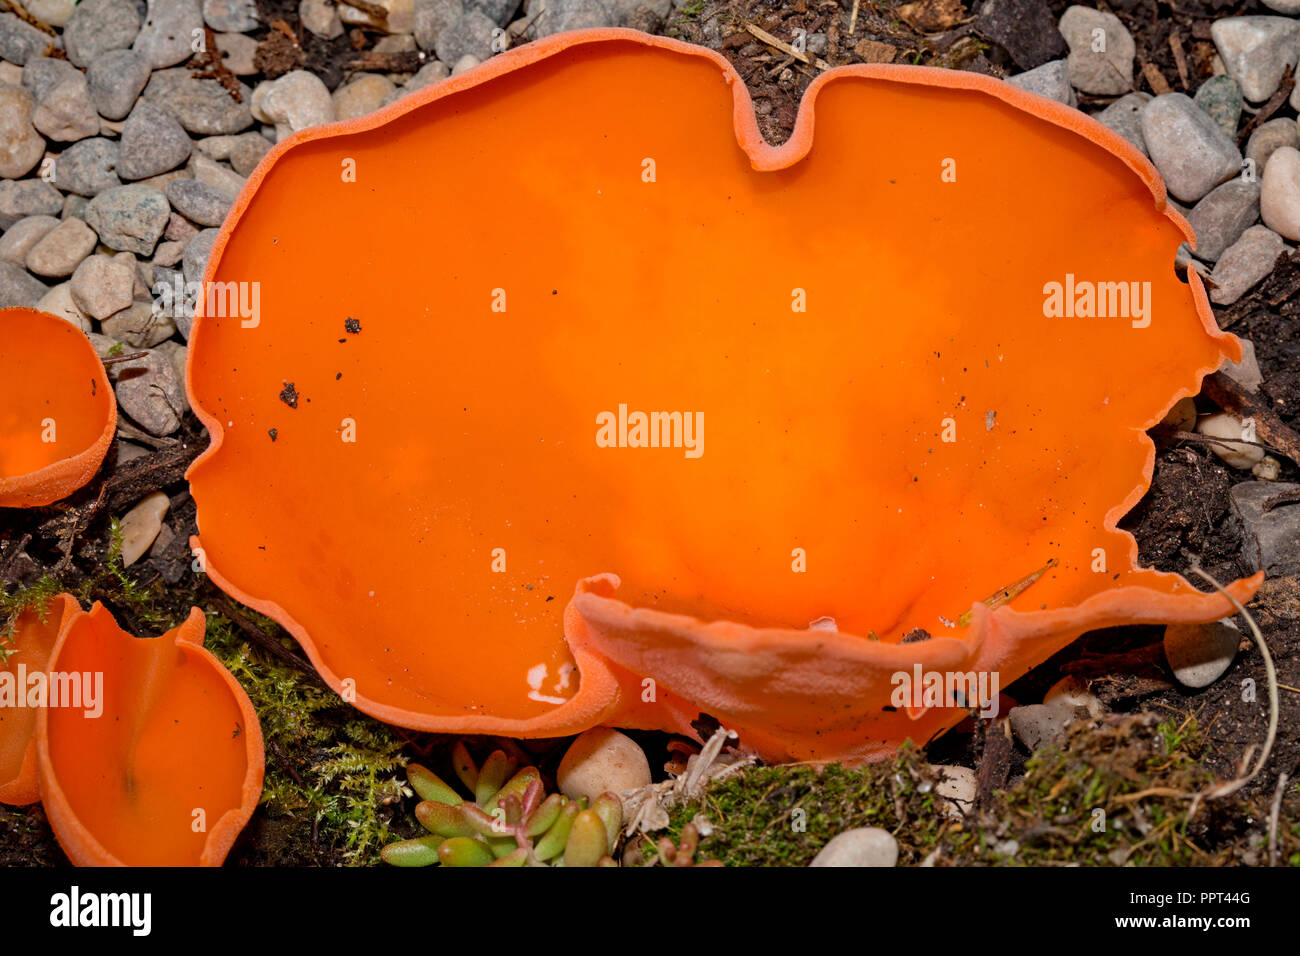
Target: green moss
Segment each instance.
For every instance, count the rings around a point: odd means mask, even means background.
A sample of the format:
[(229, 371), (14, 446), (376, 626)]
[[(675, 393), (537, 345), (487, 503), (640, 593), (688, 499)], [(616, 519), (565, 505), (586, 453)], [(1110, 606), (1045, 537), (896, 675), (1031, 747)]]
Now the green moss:
[[(1192, 793), (1205, 792), (1213, 776), (1200, 765), (1206, 751), (1191, 717), (1160, 724), (1142, 716), (1075, 722), (1062, 746), (1040, 750), (1008, 789), (993, 792), (991, 805), (980, 815), (959, 820), (946, 811), (933, 791), (933, 774), (918, 751), (906, 746), (891, 760), (858, 768), (760, 767), (726, 777), (710, 786), (702, 800), (673, 809), (669, 834), (676, 840), (685, 824), (701, 815), (714, 827), (697, 856), (739, 866), (805, 866), (834, 835), (853, 827), (882, 827), (899, 840), (899, 865), (914, 865), (929, 859), (936, 865), (1063, 865), (1214, 866), (1261, 862), (1263, 852), (1257, 822), (1267, 819), (1270, 794), (1260, 792), (1200, 803), (1196, 818), (1188, 818)], [(1300, 788), (1293, 788), (1284, 803), (1279, 832), (1280, 858), (1300, 866), (1300, 825), (1295, 824)], [(1245, 819), (1257, 821), (1254, 830), (1241, 825)]]
[(4, 666), (15, 649), (13, 641), (18, 618), (29, 609), (33, 609), (42, 625), (48, 620), (49, 602), (63, 590), (57, 579), (47, 574), (31, 585), (19, 587), (11, 592), (4, 586), (0, 584), (0, 666)]

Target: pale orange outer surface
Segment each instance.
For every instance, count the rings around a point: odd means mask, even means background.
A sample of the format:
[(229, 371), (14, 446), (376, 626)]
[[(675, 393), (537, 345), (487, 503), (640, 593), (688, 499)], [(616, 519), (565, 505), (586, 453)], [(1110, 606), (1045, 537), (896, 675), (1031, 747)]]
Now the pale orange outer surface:
[[(207, 570), (223, 589), (287, 626), (326, 680), (371, 715), (424, 730), (559, 736), (601, 723), (684, 731), (701, 710), (719, 718), (770, 759), (859, 759), (938, 732), (965, 716), (960, 708), (888, 711), (891, 675), (918, 662), (936, 669), (998, 668), (1003, 687), (1087, 629), (1116, 623), (1214, 619), (1232, 612), (1226, 596), (1201, 596), (1178, 576), (1135, 569), (1136, 543), (1114, 525), (1149, 485), (1155, 451), (1144, 432), (1239, 345), (1215, 327), (1200, 280), (1178, 281), (1173, 252), (1191, 234), (1144, 157), (1084, 114), (975, 74), (906, 67), (843, 67), (810, 85), (792, 138), (779, 149), (762, 142), (743, 83), (720, 55), (665, 39), (607, 29), (560, 35), (509, 52), (365, 118), (305, 131), (276, 146), (254, 173), (212, 249), (208, 283), (259, 283), (258, 316), (217, 306), (194, 321), (187, 386), (213, 444), (190, 470)], [(1089, 282), (1150, 282), (1150, 320), (1045, 317), (1044, 285), (1070, 274)], [(627, 410), (703, 413), (703, 450), (598, 446), (597, 415)], [(1054, 558), (1059, 564), (1006, 609), (977, 609), (968, 628), (943, 624)], [(898, 645), (917, 626), (936, 639)], [(829, 616), (840, 631), (807, 630)], [(1234, 587), (1245, 600), (1257, 577)]]
[(50, 666), (59, 673), (103, 673), (103, 714), (88, 717), (83, 708), (45, 708), (38, 719), (37, 746), (41, 801), (56, 837), (72, 863), (81, 866), (217, 866), (222, 862), (261, 798), (265, 756), (260, 726), (248, 697), (235, 679), (203, 645), (205, 617), (196, 607), (186, 621), (157, 639), (137, 638), (120, 629), (107, 609), (96, 603), (88, 613), (78, 613), (65, 624)]
[(0, 507), (28, 507), (46, 505), (62, 499), (89, 481), (103, 460), (116, 430), (117, 405), (104, 368), (87, 336), (66, 320), (30, 308), (0, 308)]
[[(36, 802), (39, 798), (35, 737), (39, 708), (24, 706), (7, 707), (0, 703), (0, 804), (24, 805)], [(53, 598), (45, 609), (44, 617), (34, 608), (24, 611), (17, 620), (12, 640), (13, 649), (0, 671), (12, 674), (16, 683), (22, 665), (27, 675), (47, 672), (62, 627), (81, 610), (75, 598), (65, 593)]]

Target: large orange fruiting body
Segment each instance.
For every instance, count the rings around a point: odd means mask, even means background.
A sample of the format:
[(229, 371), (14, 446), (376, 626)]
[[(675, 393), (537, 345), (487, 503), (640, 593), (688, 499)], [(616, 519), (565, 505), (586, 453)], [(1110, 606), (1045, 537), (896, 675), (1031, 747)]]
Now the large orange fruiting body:
[(206, 619), (196, 607), (185, 622), (157, 639), (138, 639), (120, 629), (109, 612), (97, 603), (89, 613), (79, 613), (65, 626), (50, 667), (61, 674), (103, 675), (102, 714), (88, 717), (85, 707), (49, 707), (40, 713), (37, 735), (41, 798), (54, 833), (69, 858), (77, 865), (110, 866), (219, 865), (255, 809), (261, 790), (265, 760), (260, 727), (248, 697), (227, 670), (202, 645)]
[(106, 372), (87, 336), (66, 320), (30, 308), (0, 308), (0, 507), (27, 507), (45, 505), (63, 498), (89, 481), (103, 460), (116, 429), (117, 406)]
[(0, 674), (7, 674), (15, 695), (12, 700), (0, 689), (0, 804), (25, 805), (39, 800), (35, 737), (39, 711), (39, 682), (33, 675), (46, 673), (62, 627), (81, 609), (72, 595), (60, 594), (42, 608), (32, 607), (20, 614), (15, 622), (6, 662), (0, 666)]
[[(889, 675), (916, 662), (998, 667), (1003, 686), (1089, 626), (1108, 621), (1210, 619), (1231, 612), (1226, 597), (1198, 597), (1180, 577), (1135, 569), (1136, 544), (1114, 526), (1149, 484), (1154, 451), (1143, 431), (1239, 346), (1214, 326), (1199, 278), (1179, 282), (1172, 254), (1189, 233), (1149, 164), (1117, 136), (1077, 112), (975, 74), (913, 68), (854, 67), (826, 72), (809, 88), (794, 136), (780, 149), (762, 143), (743, 83), (717, 54), (628, 31), (590, 31), (530, 44), (364, 119), (305, 132), (278, 146), (258, 168), (215, 244), (206, 279), (228, 291), (194, 323), (188, 387), (214, 445), (190, 472), (207, 566), (218, 585), (288, 626), (327, 681), (377, 717), (420, 729), (544, 735), (574, 732), (599, 722), (682, 730), (701, 709), (723, 719), (770, 757), (859, 757), (955, 723), (965, 712), (950, 706), (920, 721), (885, 710)], [(703, 414), (703, 451), (599, 446), (598, 416), (621, 409)], [(1046, 283), (1150, 282), (1150, 317), (1064, 318), (1044, 315)], [(977, 613), (968, 628), (943, 624), (1054, 559), (1057, 565), (1012, 605), (1051, 616)], [(229, 289), (259, 289), (259, 314), (234, 309)], [(897, 644), (914, 627), (936, 636), (929, 644)], [(841, 633), (806, 629), (829, 616)]]

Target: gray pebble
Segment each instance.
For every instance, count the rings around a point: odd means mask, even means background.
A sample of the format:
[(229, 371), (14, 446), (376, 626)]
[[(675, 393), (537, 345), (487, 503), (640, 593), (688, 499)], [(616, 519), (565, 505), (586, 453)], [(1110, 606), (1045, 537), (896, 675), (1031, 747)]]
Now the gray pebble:
[(1223, 18), (1212, 23), (1211, 34), (1222, 61), (1229, 74), (1239, 83), (1245, 97), (1254, 102), (1266, 101), (1278, 88), (1287, 67), (1294, 68), (1300, 55), (1300, 22), (1283, 17), (1261, 16)]
[(255, 56), (258, 44), (253, 38), (239, 33), (221, 33), (216, 36), (217, 46), (221, 54), (223, 62), (227, 69), (238, 76), (246, 76), (259, 72), (255, 64)]
[(121, 120), (127, 116), (149, 79), (151, 68), (147, 60), (135, 51), (123, 49), (107, 52), (95, 58), (86, 71), (92, 101), (97, 111), (108, 120)]
[(252, 92), (245, 84), (239, 84), (241, 101), (237, 102), (217, 80), (195, 78), (186, 67), (156, 71), (151, 77), (142, 95), (147, 100), (156, 104), (171, 113), (188, 132), (197, 135), (237, 134), (252, 125), (253, 118), (249, 108)]
[(204, 20), (214, 31), (240, 33), (248, 32), (256, 29), (260, 24), (255, 0), (203, 0), (202, 11)]
[(403, 92), (411, 92), (446, 78), (450, 75), (450, 68), (439, 60), (432, 60), (423, 66), (407, 80), (403, 88)]
[(465, 55), (471, 55), (482, 61), (492, 56), (493, 31), (498, 26), (478, 9), (469, 9), (440, 32), (435, 43), (435, 48), (439, 61), (454, 64)]
[(122, 184), (116, 172), (120, 148), (117, 141), (99, 137), (80, 140), (57, 157), (54, 166), (55, 185), (61, 190), (85, 197), (92, 197), (105, 190)]
[(76, 304), (72, 298), (70, 282), (63, 282), (50, 289), (35, 306), (38, 310), (46, 312), (63, 319), (86, 333), (90, 333), (93, 327), (92, 321)]
[(1219, 372), (1232, 379), (1247, 391), (1253, 394), (1258, 392), (1263, 380), (1255, 352), (1254, 342), (1250, 339), (1243, 337), (1239, 339), (1243, 354), (1241, 361), (1234, 362), (1225, 358), (1220, 365)]
[(218, 231), (215, 227), (201, 230), (187, 245), (183, 258), (183, 272), (186, 283), (201, 282), (203, 278), (209, 256)]
[(25, 268), (5, 260), (0, 260), (0, 308), (19, 306), (31, 308), (39, 302), (48, 290), (47, 286), (29, 273)]
[(1077, 100), (1069, 79), (1069, 72), (1066, 60), (1051, 61), (1033, 69), (1007, 78), (1006, 82), (1025, 90), (1073, 107), (1077, 105)]
[(125, 180), (137, 180), (152, 177), (176, 168), (189, 158), (192, 146), (191, 140), (181, 125), (171, 113), (148, 101), (140, 101), (133, 109), (122, 131), (118, 173)]
[(429, 51), (435, 50), (437, 36), (454, 21), (461, 16), (464, 11), (462, 0), (415, 0), (414, 38), (421, 49)]
[(31, 58), (42, 54), (51, 44), (52, 38), (43, 32), (28, 24), (11, 12), (0, 13), (0, 59), (22, 66)]
[(1235, 79), (1227, 75), (1213, 76), (1202, 84), (1194, 96), (1194, 103), (1215, 120), (1227, 135), (1234, 138), (1243, 108), (1241, 88)]
[(242, 190), (245, 182), (244, 177), (240, 176), (225, 165), (199, 153), (195, 153), (191, 158), (189, 170), (193, 179), (213, 188), (232, 201)]
[(1193, 688), (1207, 687), (1224, 674), (1235, 658), (1242, 634), (1229, 619), (1201, 624), (1172, 624), (1166, 627), (1163, 642), (1166, 658), (1175, 676), (1182, 685)]
[(1266, 121), (1253, 131), (1247, 142), (1246, 149), (1246, 158), (1253, 161), (1255, 177), (1262, 177), (1268, 160), (1276, 150), (1282, 147), (1300, 148), (1300, 126), (1290, 118), (1280, 118)]
[(1229, 498), (1231, 521), (1242, 533), (1241, 555), (1252, 570), (1263, 570), (1269, 578), (1300, 574), (1300, 506), (1282, 506), (1265, 512), (1263, 504), (1273, 497), (1300, 489), (1300, 485), (1281, 482), (1250, 481), (1237, 484), (1230, 489)]
[[(1120, 95), (1133, 88), (1133, 67), (1136, 50), (1132, 37), (1117, 16), (1088, 7), (1073, 5), (1066, 9), (1059, 22), (1059, 30), (1071, 50), (1067, 62), (1071, 85), (1081, 91), (1096, 95)], [(1095, 33), (1102, 30), (1100, 44)], [(1103, 46), (1099, 52), (1095, 46)]]
[(820, 850), (809, 867), (892, 867), (896, 865), (899, 852), (897, 841), (888, 831), (881, 828), (872, 827), (851, 829), (837, 834)]
[(1217, 287), (1210, 291), (1210, 298), (1216, 304), (1229, 305), (1237, 301), (1259, 282), (1272, 273), (1278, 258), (1285, 250), (1285, 243), (1279, 235), (1263, 225), (1246, 229), (1238, 240), (1219, 257), (1211, 276)]
[(161, 342), (155, 350), (162, 353), (170, 362), (177, 380), (181, 385), (180, 395), (183, 410), (188, 411), (190, 407), (184, 385), (186, 377), (186, 366), (188, 351), (187, 346), (172, 340)]
[(146, 256), (151, 254), (169, 219), (170, 207), (164, 194), (157, 189), (141, 184), (132, 184), (103, 191), (91, 200), (87, 213), (87, 222), (99, 235), (103, 243), (111, 248)]
[(149, 62), (154, 69), (170, 67), (189, 59), (194, 53), (192, 46), (196, 37), (202, 38), (204, 23), (198, 0), (148, 0), (147, 16), (131, 48)]
[(114, 365), (114, 375), (117, 381), (115, 392), (122, 411), (141, 427), (155, 436), (163, 436), (175, 431), (180, 425), (180, 415), (183, 409), (182, 388), (168, 358), (159, 352), (151, 350), (138, 359)]
[(1093, 117), (1127, 140), (1145, 155), (1146, 148), (1142, 133), (1141, 114), (1145, 105), (1151, 98), (1149, 94), (1137, 92), (1120, 97)]
[(22, 72), (22, 85), (32, 96), (37, 103), (63, 81), (81, 75), (81, 71), (64, 59), (42, 56), (30, 57)]
[(231, 200), (226, 194), (207, 184), (191, 179), (178, 179), (168, 184), (165, 193), (174, 210), (200, 226), (215, 227), (221, 225), (231, 206)]
[(1155, 97), (1147, 103), (1142, 112), (1142, 134), (1152, 161), (1163, 177), (1170, 194), (1185, 202), (1195, 202), (1217, 185), (1237, 173), (1241, 166), (1241, 155), (1234, 142), (1213, 119), (1184, 94), (1170, 93)]
[(29, 216), (43, 215), (56, 216), (60, 213), (63, 205), (62, 197), (54, 186), (40, 179), (29, 179), (20, 181), (6, 180), (0, 181), (0, 228), (7, 228), (19, 220)]
[(76, 66), (86, 67), (105, 51), (130, 47), (139, 30), (140, 20), (136, 4), (130, 0), (81, 0), (65, 28), (64, 40), (69, 60)]
[(504, 27), (509, 23), (520, 6), (520, 0), (472, 0), (472, 6), (479, 10), (499, 27)]
[(90, 199), (76, 194), (70, 194), (64, 197), (63, 207), (60, 214), (61, 219), (77, 218), (85, 221)]
[(1200, 200), (1187, 217), (1197, 236), (1196, 255), (1203, 260), (1213, 262), (1259, 218), (1260, 186), (1258, 182), (1247, 182), (1241, 179), (1233, 179), (1217, 187)]
[(88, 84), (84, 74), (72, 67), (67, 67), (71, 72), (39, 96), (32, 117), (33, 126), (48, 138), (57, 142), (74, 142), (100, 133), (100, 121), (91, 102)]

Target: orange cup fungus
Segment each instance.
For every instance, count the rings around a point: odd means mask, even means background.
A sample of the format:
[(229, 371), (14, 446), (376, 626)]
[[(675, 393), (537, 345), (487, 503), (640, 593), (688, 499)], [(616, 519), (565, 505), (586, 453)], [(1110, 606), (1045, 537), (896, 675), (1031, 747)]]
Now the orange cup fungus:
[[(191, 341), (188, 389), (213, 444), (190, 471), (204, 561), (221, 588), (287, 626), (330, 685), (375, 717), (422, 730), (554, 736), (604, 724), (686, 731), (701, 710), (718, 718), (769, 759), (862, 759), (942, 731), (966, 715), (956, 700), (898, 695), (900, 675), (988, 671), (1004, 686), (1088, 629), (1123, 623), (1214, 620), (1233, 611), (1227, 596), (1199, 593), (1179, 576), (1136, 568), (1137, 544), (1115, 525), (1149, 486), (1155, 451), (1145, 432), (1240, 345), (1215, 327), (1199, 277), (1174, 274), (1174, 249), (1193, 235), (1145, 158), (1086, 115), (977, 74), (889, 65), (837, 68), (811, 83), (791, 140), (777, 148), (762, 141), (743, 82), (720, 55), (634, 31), (604, 30), (559, 35), (509, 52), (366, 117), (301, 132), (276, 146), (255, 172), (214, 245)], [(1232, 586), (1245, 601), (1259, 577)]]
[(76, 613), (65, 625), (49, 666), (81, 699), (53, 702), (39, 713), (36, 737), (41, 799), (58, 842), (76, 866), (220, 865), (255, 808), (261, 792), (264, 764), (261, 730), (250, 701), (233, 676), (203, 646), (205, 616), (196, 607), (186, 621), (158, 639), (138, 639), (121, 630), (107, 610), (97, 603), (89, 613)]
[(28, 507), (46, 505), (62, 499), (89, 481), (103, 460), (116, 430), (117, 405), (104, 368), (87, 336), (66, 320), (37, 310), (16, 307), (0, 309), (0, 507)]
[(0, 649), (8, 652), (0, 666), (0, 804), (25, 805), (39, 800), (35, 737), (39, 711), (48, 697), (48, 679), (36, 675), (47, 675), (58, 637), (64, 625), (81, 610), (72, 595), (63, 594), (55, 597), (45, 606), (29, 608), (18, 616), (9, 640), (0, 644)]

